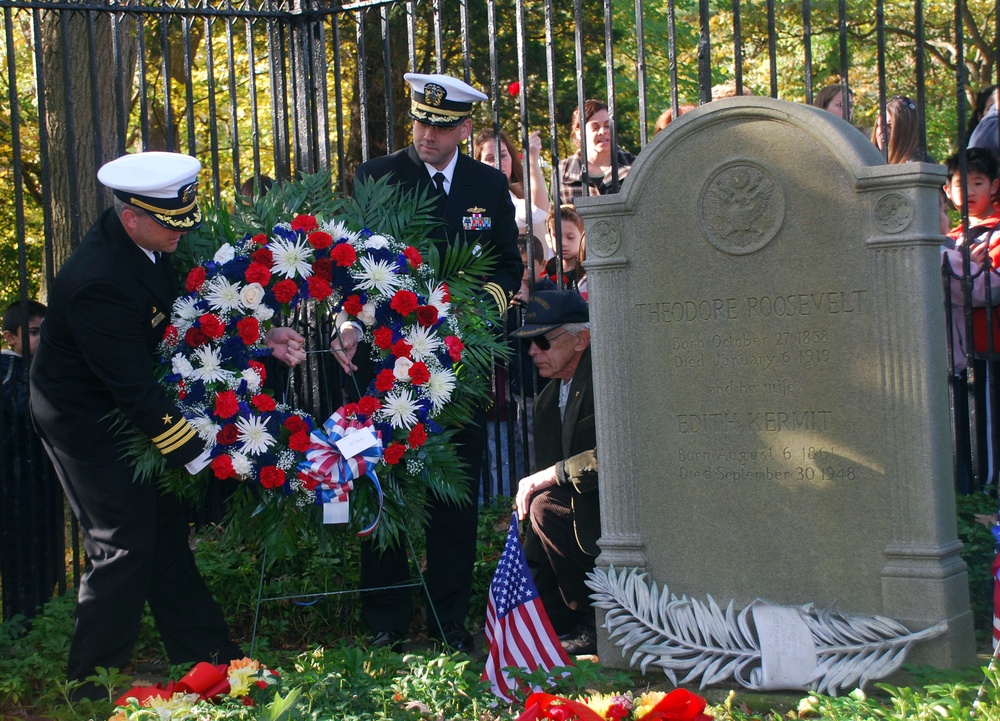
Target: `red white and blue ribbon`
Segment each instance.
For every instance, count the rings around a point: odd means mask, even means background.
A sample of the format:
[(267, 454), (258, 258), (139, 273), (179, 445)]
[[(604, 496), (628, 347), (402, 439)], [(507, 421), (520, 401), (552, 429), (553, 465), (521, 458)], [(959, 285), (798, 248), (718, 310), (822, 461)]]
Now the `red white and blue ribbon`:
[[(370, 419), (362, 423), (348, 418), (341, 406), (325, 423), (310, 434), (310, 445), (306, 453), (306, 461), (300, 464), (299, 469), (318, 481), (316, 490), (316, 504), (347, 502), (349, 491), (354, 490), (354, 481), (366, 475), (373, 481), (378, 497), (378, 511), (373, 522), (359, 532), (359, 536), (369, 535), (378, 524), (383, 503), (384, 495), (374, 469), (383, 456), (383, 448), (380, 432), (375, 429)], [(376, 440), (375, 444), (350, 457), (343, 455), (336, 444), (349, 435), (362, 429), (370, 429)]]

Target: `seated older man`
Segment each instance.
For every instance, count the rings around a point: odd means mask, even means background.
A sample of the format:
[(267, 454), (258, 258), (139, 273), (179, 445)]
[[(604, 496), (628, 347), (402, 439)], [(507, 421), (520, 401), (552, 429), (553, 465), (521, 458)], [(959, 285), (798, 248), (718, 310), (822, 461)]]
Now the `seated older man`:
[(515, 503), (520, 520), (531, 519), (525, 542), (525, 554), (540, 597), (565, 650), (573, 656), (596, 653), (596, 622), (584, 578), (594, 568), (600, 531), (600, 517), (593, 390), (590, 351), (589, 315), (586, 301), (575, 291), (538, 291), (529, 298), (524, 325), (511, 335), (529, 342), (531, 356), (541, 376), (559, 380), (548, 384), (536, 400), (534, 415), (536, 472), (520, 480)]

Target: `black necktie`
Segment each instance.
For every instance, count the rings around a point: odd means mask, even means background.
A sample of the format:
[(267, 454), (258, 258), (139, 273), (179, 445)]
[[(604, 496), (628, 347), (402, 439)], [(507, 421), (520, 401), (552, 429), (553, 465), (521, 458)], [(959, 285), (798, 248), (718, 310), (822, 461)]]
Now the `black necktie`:
[(442, 172), (438, 172), (432, 177), (439, 192), (443, 194), (446, 194), (444, 183), (445, 183), (445, 176)]

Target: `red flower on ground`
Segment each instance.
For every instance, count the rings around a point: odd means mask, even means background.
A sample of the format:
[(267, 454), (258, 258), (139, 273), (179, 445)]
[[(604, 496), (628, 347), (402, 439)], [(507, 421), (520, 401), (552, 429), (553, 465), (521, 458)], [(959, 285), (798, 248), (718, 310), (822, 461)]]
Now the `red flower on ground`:
[(399, 357), (411, 358), (412, 346), (407, 340), (401, 338), (393, 344), (391, 349), (394, 356)]
[(261, 485), (265, 488), (278, 488), (285, 484), (285, 473), (275, 466), (271, 465), (261, 469), (260, 476)]
[(426, 365), (422, 362), (418, 361), (413, 364), (408, 372), (411, 380), (414, 385), (424, 385), (429, 379), (429, 371)]
[(424, 327), (431, 327), (438, 321), (438, 311), (436, 307), (432, 305), (424, 305), (418, 307), (416, 312), (418, 324)]
[(408, 262), (414, 267), (418, 267), (423, 262), (421, 254), (415, 247), (407, 246), (403, 251), (403, 255), (407, 258)]
[(330, 252), (330, 259), (339, 266), (348, 267), (354, 264), (357, 259), (357, 253), (353, 247), (348, 243), (339, 243), (332, 248)]
[(255, 371), (261, 380), (261, 383), (265, 381), (267, 377), (266, 369), (263, 363), (251, 359), (248, 363), (249, 368)]
[(397, 290), (390, 302), (390, 307), (405, 318), (407, 316), (414, 312), (418, 306), (418, 300), (416, 294), (408, 290)]
[(447, 348), (450, 357), (455, 364), (460, 361), (462, 353), (465, 347), (461, 339), (457, 336), (448, 336), (444, 338), (444, 342)]
[(402, 458), (406, 450), (404, 445), (397, 442), (393, 442), (384, 450), (383, 460), (390, 465), (397, 465)]
[(329, 258), (319, 258), (314, 261), (312, 266), (313, 274), (318, 277), (323, 278), (328, 281), (332, 280), (332, 270), (333, 264)]
[(261, 393), (253, 396), (251, 402), (260, 412), (269, 412), (275, 410), (277, 404), (273, 397), (269, 395)]
[(355, 294), (350, 296), (344, 300), (343, 307), (344, 311), (352, 315), (356, 316), (360, 314), (363, 308), (363, 304), (362, 304), (359, 296)]
[(230, 418), (237, 414), (239, 407), (238, 399), (234, 391), (229, 390), (218, 393), (216, 396), (214, 414), (218, 417), (224, 419)]
[(310, 276), (307, 281), (309, 296), (317, 301), (321, 301), (332, 295), (333, 291), (329, 282), (323, 278), (315, 276)]
[(199, 322), (202, 332), (208, 337), (214, 340), (221, 338), (225, 332), (225, 326), (217, 316), (207, 312), (199, 317)]
[(270, 281), (272, 273), (267, 265), (257, 262), (252, 262), (248, 267), (244, 275), (245, 280), (249, 283), (258, 283), (265, 287)]
[(393, 333), (391, 329), (382, 325), (374, 331), (373, 336), (375, 345), (382, 350), (389, 350), (392, 346)]
[(280, 281), (274, 286), (273, 290), (276, 300), (280, 303), (288, 303), (294, 298), (298, 291), (298, 287), (294, 281), (286, 278)]
[(303, 453), (309, 449), (310, 443), (309, 435), (303, 431), (293, 433), (288, 439), (288, 446), (291, 450)]
[(234, 477), (236, 475), (231, 458), (227, 455), (219, 455), (212, 461), (211, 466), (213, 473), (218, 479), (223, 480)]
[(241, 339), (245, 345), (252, 345), (258, 341), (260, 334), (260, 325), (258, 319), (252, 316), (247, 316), (237, 322), (237, 330)]
[(395, 382), (395, 376), (392, 369), (384, 369), (376, 376), (376, 390), (380, 392), (386, 392), (392, 389)]
[(329, 247), (333, 243), (333, 239), (331, 235), (323, 231), (314, 231), (307, 236), (307, 240), (312, 247), (318, 250), (321, 250)]
[(238, 431), (235, 424), (230, 423), (223, 426), (216, 435), (216, 442), (223, 445), (228, 445), (236, 442), (238, 437)]
[(194, 349), (208, 343), (209, 339), (199, 328), (192, 326), (185, 332), (185, 342)]
[(427, 439), (427, 435), (424, 427), (422, 423), (417, 423), (410, 431), (407, 441), (407, 445), (411, 448), (417, 448), (423, 445)]
[(302, 214), (295, 217), (291, 222), (291, 228), (295, 231), (299, 231), (307, 233), (318, 228), (318, 224), (314, 216), (306, 214)]
[(204, 267), (200, 266), (196, 266), (190, 270), (187, 276), (185, 286), (188, 292), (193, 292), (198, 290), (202, 285), (205, 282), (207, 273)]

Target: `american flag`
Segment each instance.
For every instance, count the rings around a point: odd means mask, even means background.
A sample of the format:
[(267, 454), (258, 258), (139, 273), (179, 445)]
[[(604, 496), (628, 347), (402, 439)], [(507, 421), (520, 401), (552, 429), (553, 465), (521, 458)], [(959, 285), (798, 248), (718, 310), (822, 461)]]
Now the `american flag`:
[(516, 512), (512, 517), (507, 540), (489, 589), (486, 629), (486, 636), (489, 648), (482, 680), (490, 680), (493, 693), (508, 702), (514, 701), (512, 693), (516, 683), (502, 670), (506, 667), (515, 667), (530, 671), (571, 665), (571, 661), (562, 647), (551, 625), (529, 572), (518, 533)]

